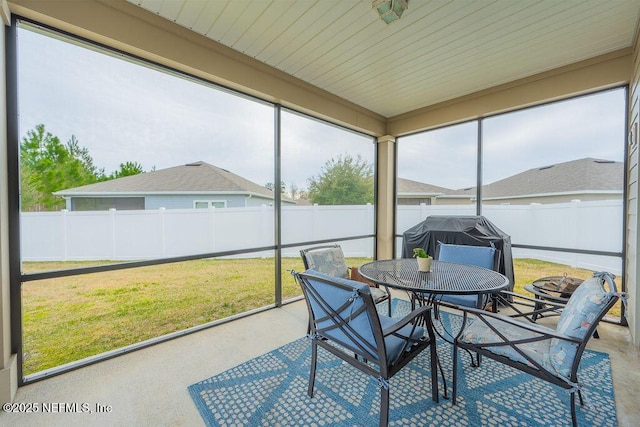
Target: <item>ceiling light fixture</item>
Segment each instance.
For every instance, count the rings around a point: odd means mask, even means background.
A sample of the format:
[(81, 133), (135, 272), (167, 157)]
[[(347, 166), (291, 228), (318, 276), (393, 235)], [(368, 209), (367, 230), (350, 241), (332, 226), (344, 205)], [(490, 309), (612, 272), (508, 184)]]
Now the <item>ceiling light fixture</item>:
[(375, 0), (373, 3), (373, 8), (375, 8), (383, 21), (387, 24), (389, 24), (395, 21), (399, 20), (403, 13), (408, 7), (408, 0)]

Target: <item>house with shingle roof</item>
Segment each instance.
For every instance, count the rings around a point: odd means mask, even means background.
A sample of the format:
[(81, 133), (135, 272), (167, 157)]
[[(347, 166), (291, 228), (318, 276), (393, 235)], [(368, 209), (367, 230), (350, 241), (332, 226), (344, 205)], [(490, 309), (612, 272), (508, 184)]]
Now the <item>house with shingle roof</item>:
[[(591, 158), (585, 158), (566, 162), (534, 168), (484, 186), (482, 188), (483, 203), (496, 204), (564, 203), (574, 200), (586, 201), (620, 199), (623, 195), (624, 166), (622, 162)], [(418, 200), (422, 197), (430, 200), (424, 204), (448, 205), (455, 204), (474, 204), (476, 199), (476, 186), (456, 191), (398, 178), (398, 204), (415, 204), (399, 202), (410, 193), (413, 200)], [(439, 190), (441, 194), (434, 194)]]
[[(223, 169), (201, 161), (188, 164), (63, 190), (53, 193), (66, 199), (66, 209), (72, 211), (107, 210), (113, 208), (119, 210), (145, 210), (162, 208), (171, 209), (245, 207), (274, 204), (274, 193), (269, 189)], [(294, 201), (283, 195), (282, 202), (286, 204), (295, 204)]]
[(454, 190), (421, 182), (397, 177), (397, 205), (419, 205), (423, 203), (427, 205), (436, 204), (434, 199), (453, 192)]

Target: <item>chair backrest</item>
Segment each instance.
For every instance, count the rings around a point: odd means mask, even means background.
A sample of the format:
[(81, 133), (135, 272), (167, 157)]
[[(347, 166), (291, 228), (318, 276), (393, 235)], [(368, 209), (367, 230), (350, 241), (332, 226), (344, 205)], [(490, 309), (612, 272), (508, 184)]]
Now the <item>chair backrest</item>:
[(330, 276), (348, 279), (350, 277), (348, 267), (342, 249), (339, 245), (324, 245), (301, 250), (300, 253), (306, 270), (310, 269)]
[[(568, 377), (576, 372), (581, 355), (588, 341), (594, 333), (598, 323), (621, 296), (617, 291), (613, 274), (605, 272), (594, 273), (593, 277), (584, 281), (571, 296), (561, 314), (556, 327), (557, 332), (583, 340), (579, 344), (552, 338), (550, 346), (550, 362), (556, 371)], [(609, 289), (605, 289), (605, 284)]]
[(305, 297), (313, 324), (312, 332), (329, 339), (368, 360), (386, 362), (380, 358), (385, 357), (385, 347), (380, 320), (371, 295), (369, 286), (363, 283), (335, 277), (310, 270), (297, 275)]
[(494, 270), (496, 265), (496, 249), (492, 247), (450, 244), (440, 243), (438, 253), (438, 260), (460, 263), (461, 264), (472, 265), (489, 269)]

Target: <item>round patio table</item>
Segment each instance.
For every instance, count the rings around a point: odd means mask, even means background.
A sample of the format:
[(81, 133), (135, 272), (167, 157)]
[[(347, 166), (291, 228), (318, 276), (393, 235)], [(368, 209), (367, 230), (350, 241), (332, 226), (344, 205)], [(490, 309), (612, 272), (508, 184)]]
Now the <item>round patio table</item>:
[[(444, 295), (480, 295), (496, 293), (510, 285), (507, 277), (495, 271), (476, 266), (442, 261), (433, 260), (431, 271), (427, 272), (418, 271), (418, 266), (415, 258), (402, 258), (404, 259), (384, 260), (375, 261), (362, 265), (359, 269), (360, 275), (374, 283), (396, 289), (405, 291), (411, 295), (412, 307), (417, 299), (421, 304), (428, 304), (434, 306), (433, 315), (437, 317), (438, 297)], [(444, 393), (444, 398), (448, 399), (445, 376), (439, 359), (438, 364), (443, 379)], [(435, 330), (443, 340), (448, 341), (446, 337)]]
[(435, 297), (439, 295), (480, 295), (496, 293), (506, 288), (509, 284), (507, 277), (495, 271), (476, 266), (442, 261), (433, 260), (431, 271), (427, 272), (418, 272), (417, 261), (413, 257), (400, 259), (375, 261), (362, 265), (359, 269), (360, 274), (365, 278), (377, 284), (400, 290), (407, 291), (421, 301), (433, 302)]

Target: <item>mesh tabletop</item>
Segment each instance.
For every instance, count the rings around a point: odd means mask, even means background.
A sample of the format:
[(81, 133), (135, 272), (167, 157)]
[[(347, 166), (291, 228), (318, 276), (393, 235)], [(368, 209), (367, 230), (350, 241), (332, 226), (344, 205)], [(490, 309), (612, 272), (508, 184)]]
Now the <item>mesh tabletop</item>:
[(431, 272), (418, 272), (417, 261), (413, 258), (402, 259), (374, 261), (363, 265), (359, 268), (360, 274), (365, 278), (375, 283), (393, 288), (416, 293), (449, 294), (480, 294), (493, 293), (506, 288), (510, 282), (505, 276), (492, 270), (469, 265), (433, 260)]

